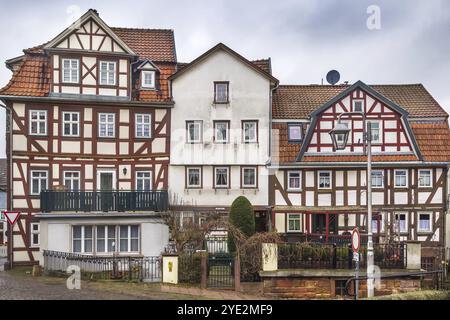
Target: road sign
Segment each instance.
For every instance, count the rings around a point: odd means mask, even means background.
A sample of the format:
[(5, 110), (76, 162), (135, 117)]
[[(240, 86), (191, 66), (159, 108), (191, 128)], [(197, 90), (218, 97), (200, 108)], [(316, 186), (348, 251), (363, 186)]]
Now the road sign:
[(353, 252), (353, 261), (358, 262), (359, 262), (359, 253), (357, 252)]
[(20, 212), (13, 212), (5, 211), (3, 212), (7, 220), (10, 224), (12, 227), (18, 219), (20, 215)]
[(352, 240), (352, 249), (354, 253), (358, 253), (359, 252), (360, 244), (360, 234), (358, 228), (354, 228), (352, 232), (351, 238)]

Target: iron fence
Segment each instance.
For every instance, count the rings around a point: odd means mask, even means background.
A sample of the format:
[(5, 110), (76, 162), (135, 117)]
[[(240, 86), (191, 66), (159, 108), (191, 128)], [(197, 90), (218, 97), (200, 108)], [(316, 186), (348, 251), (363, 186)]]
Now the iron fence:
[[(316, 268), (325, 269), (351, 269), (355, 267), (351, 245), (344, 245), (317, 243), (280, 243), (278, 246), (278, 264), (280, 269), (291, 269), (295, 268), (308, 269)], [(405, 245), (402, 243), (394, 244), (374, 244), (374, 263), (381, 268), (390, 269), (400, 269), (405, 268), (406, 264)], [(367, 267), (367, 247), (363, 245), (360, 249), (360, 267)]]
[(43, 254), (44, 260), (44, 271), (47, 273), (61, 273), (65, 274), (68, 266), (78, 266), (83, 276), (89, 276), (89, 278), (102, 279), (117, 279), (131, 281), (136, 281), (157, 282), (161, 281), (161, 258), (156, 256), (150, 257), (120, 256), (104, 257), (44, 250)]

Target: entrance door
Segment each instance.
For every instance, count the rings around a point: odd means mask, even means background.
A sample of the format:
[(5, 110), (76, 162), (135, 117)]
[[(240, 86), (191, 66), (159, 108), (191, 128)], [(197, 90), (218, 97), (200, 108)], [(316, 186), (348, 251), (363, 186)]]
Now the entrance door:
[[(326, 235), (327, 231), (327, 214), (313, 214), (312, 232), (316, 234), (325, 235)], [(335, 214), (329, 214), (328, 217), (328, 234), (336, 234), (337, 232), (337, 215)]]
[(99, 191), (100, 205), (101, 210), (105, 212), (110, 211), (113, 209), (114, 200), (113, 195), (114, 186), (115, 182), (115, 172), (111, 171), (98, 171), (97, 184), (97, 190)]

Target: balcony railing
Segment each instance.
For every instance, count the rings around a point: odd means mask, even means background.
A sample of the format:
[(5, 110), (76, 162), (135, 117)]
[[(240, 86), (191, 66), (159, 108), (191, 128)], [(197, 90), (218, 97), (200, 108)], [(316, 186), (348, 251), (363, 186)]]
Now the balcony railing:
[(41, 192), (40, 197), (41, 212), (61, 211), (84, 212), (115, 212), (138, 211), (157, 211), (159, 212), (168, 210), (168, 192), (166, 191), (73, 191), (47, 190)]

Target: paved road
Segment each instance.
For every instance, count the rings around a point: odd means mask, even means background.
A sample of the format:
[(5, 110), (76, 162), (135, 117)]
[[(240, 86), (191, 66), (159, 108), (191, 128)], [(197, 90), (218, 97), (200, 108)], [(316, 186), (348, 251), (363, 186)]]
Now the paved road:
[(116, 299), (127, 300), (152, 299), (152, 296), (141, 296), (120, 292), (109, 292), (95, 288), (91, 288), (82, 281), (82, 290), (71, 290), (67, 289), (64, 281), (47, 281), (40, 279), (39, 280), (28, 277), (13, 275), (7, 272), (3, 271), (0, 274), (0, 300), (20, 300), (24, 299), (31, 300), (78, 300), (82, 299), (89, 300), (111, 300)]

